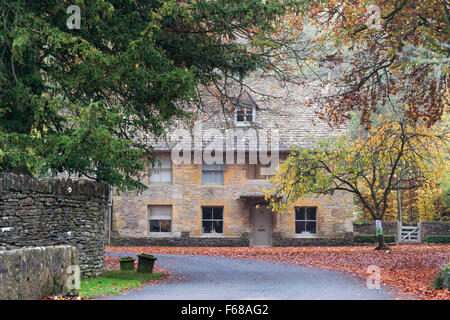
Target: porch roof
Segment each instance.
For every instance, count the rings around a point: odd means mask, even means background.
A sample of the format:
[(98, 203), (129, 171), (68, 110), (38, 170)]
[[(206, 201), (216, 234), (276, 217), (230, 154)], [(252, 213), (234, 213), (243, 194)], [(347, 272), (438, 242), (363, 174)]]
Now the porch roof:
[[(245, 206), (250, 206), (261, 205), (268, 206), (270, 201), (266, 199), (266, 194), (263, 192), (254, 192), (250, 193), (241, 193), (238, 199), (244, 202)], [(274, 194), (273, 197), (277, 197)]]
[(263, 192), (251, 192), (249, 193), (243, 193), (239, 195), (239, 199), (248, 199), (261, 198), (265, 198), (265, 193)]

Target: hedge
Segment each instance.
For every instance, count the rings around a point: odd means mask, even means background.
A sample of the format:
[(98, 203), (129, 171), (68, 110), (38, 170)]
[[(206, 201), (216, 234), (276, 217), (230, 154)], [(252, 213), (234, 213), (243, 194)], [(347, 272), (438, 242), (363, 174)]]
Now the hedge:
[(432, 285), (433, 288), (439, 290), (445, 289), (450, 289), (450, 264), (448, 264), (442, 268), (438, 273), (435, 278)]
[(450, 235), (428, 235), (425, 237), (425, 241), (426, 243), (445, 244), (450, 243)]
[[(359, 243), (371, 243), (375, 244), (378, 243), (378, 236), (374, 235), (356, 235), (358, 236), (354, 236), (354, 242)], [(395, 243), (395, 236), (393, 235), (384, 235), (384, 239), (385, 243)]]

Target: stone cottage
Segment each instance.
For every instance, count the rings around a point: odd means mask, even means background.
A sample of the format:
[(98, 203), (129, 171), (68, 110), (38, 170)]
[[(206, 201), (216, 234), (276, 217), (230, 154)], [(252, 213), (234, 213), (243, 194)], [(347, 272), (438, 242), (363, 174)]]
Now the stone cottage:
[[(230, 103), (229, 112), (217, 112), (218, 108), (211, 108), (212, 112), (197, 113), (194, 123), (177, 122), (165, 139), (149, 138), (149, 142), (156, 152), (157, 160), (154, 164), (149, 158), (148, 172), (144, 181), (148, 188), (142, 193), (114, 193), (111, 230), (112, 243), (117, 245), (244, 246), (276, 246), (345, 244), (353, 232), (352, 219), (353, 198), (351, 194), (340, 192), (328, 197), (314, 197), (299, 201), (285, 212), (273, 212), (266, 207), (264, 191), (270, 184), (269, 180), (279, 162), (286, 158), (292, 146), (309, 146), (318, 138), (345, 133), (345, 128), (334, 130), (317, 118), (314, 107), (307, 107), (308, 91), (295, 85), (282, 86), (268, 76), (259, 75), (247, 80), (247, 89), (237, 91)], [(204, 94), (204, 100), (211, 104), (218, 103), (210, 93)]]

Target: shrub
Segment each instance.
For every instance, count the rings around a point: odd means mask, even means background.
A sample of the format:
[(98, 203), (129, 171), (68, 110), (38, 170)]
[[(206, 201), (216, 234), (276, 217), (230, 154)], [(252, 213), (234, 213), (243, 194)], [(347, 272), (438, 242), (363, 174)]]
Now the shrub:
[[(354, 236), (354, 242), (361, 243), (369, 243), (374, 244), (378, 243), (378, 237), (375, 235), (356, 235), (358, 236)], [(393, 235), (384, 235), (384, 239), (385, 243), (395, 243), (395, 236)]]
[(435, 289), (441, 290), (445, 288), (450, 290), (450, 264), (447, 264), (438, 272), (433, 282), (432, 287)]
[(427, 235), (425, 238), (426, 243), (443, 244), (445, 244), (450, 243), (450, 235)]

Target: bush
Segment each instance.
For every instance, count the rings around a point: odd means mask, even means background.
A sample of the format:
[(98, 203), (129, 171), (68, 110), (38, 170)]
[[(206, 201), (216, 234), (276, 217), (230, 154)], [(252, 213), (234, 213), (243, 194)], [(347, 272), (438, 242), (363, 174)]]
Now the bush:
[[(354, 242), (359, 243), (369, 243), (374, 244), (378, 243), (378, 237), (375, 235), (357, 235), (359, 236), (354, 236)], [(395, 243), (395, 236), (393, 235), (384, 235), (384, 239), (385, 243)]]
[(450, 243), (450, 235), (427, 235), (425, 238), (425, 242), (427, 243), (442, 244), (446, 244)]
[(450, 289), (450, 264), (447, 264), (439, 271), (434, 280), (432, 285), (434, 289), (443, 290), (441, 289), (447, 288), (445, 289)]

